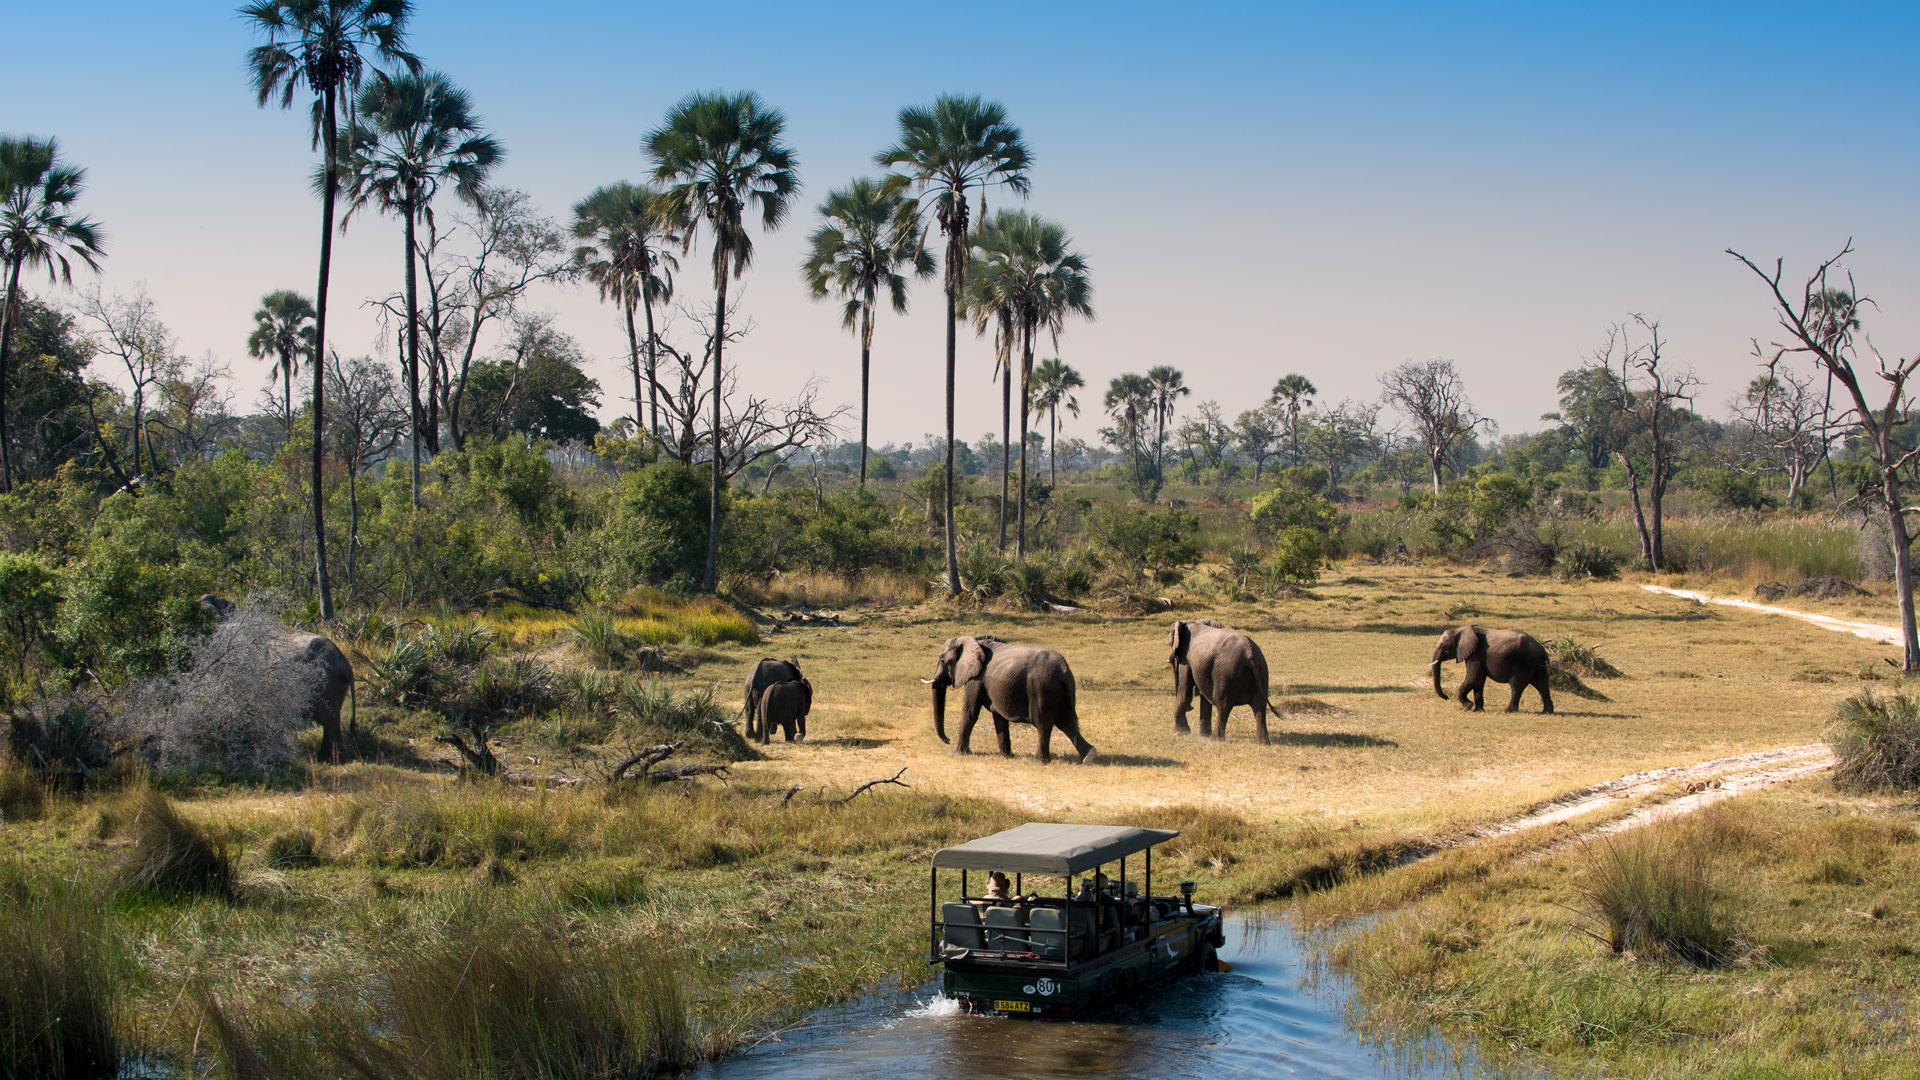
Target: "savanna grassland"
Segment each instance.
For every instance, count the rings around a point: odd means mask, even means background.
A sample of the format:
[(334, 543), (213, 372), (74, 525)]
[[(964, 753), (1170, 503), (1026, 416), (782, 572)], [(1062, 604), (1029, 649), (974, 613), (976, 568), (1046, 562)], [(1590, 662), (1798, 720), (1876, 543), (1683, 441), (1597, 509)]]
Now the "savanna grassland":
[[(1184, 830), (1161, 858), (1216, 900), (1292, 900), (1317, 921), (1364, 911), (1395, 912), (1338, 948), (1381, 1020), (1434, 1025), (1546, 1055), (1740, 1075), (1732, 1063), (1759, 1059), (1817, 1073), (1820, 1056), (1906, 1030), (1891, 1021), (1832, 1027), (1860, 993), (1898, 1006), (1920, 970), (1899, 929), (1913, 916), (1914, 811), (1907, 804), (1835, 796), (1818, 780), (1715, 810), (1748, 959), (1710, 973), (1611, 954), (1576, 932), (1587, 846), (1560, 844), (1617, 811), (1458, 848), (1478, 828), (1626, 772), (1818, 741), (1836, 701), (1882, 679), (1881, 647), (1788, 619), (1720, 609), (1647, 593), (1635, 581), (1565, 584), (1468, 567), (1351, 560), (1288, 598), (1249, 604), (1171, 595), (1172, 611), (1143, 615), (959, 610), (941, 601), (848, 610), (845, 625), (798, 625), (765, 611), (753, 644), (717, 628), (705, 644), (668, 647), (669, 671), (650, 675), (531, 611), (494, 617), (503, 652), (537, 657), (565, 673), (643, 679), (655, 697), (735, 705), (745, 668), (762, 654), (797, 658), (816, 688), (808, 740), (749, 751), (720, 739), (681, 752), (727, 765), (727, 776), (648, 786), (596, 783), (546, 788), (612, 729), (564, 735), (533, 718), (496, 731), (495, 752), (522, 783), (461, 779), (418, 713), (363, 702), (359, 760), (271, 786), (139, 781), (79, 799), (55, 795), (0, 831), (0, 861), (25, 910), (78, 909), (108, 971), (119, 1038), (157, 1059), (239, 1075), (256, 1058), (275, 1075), (325, 1075), (317, 1050), (402, 1021), (369, 1016), (357, 988), (371, 978), (425, 999), (448, 992), (447, 957), (481, 958), (521, 984), (557, 964), (619, 987), (610, 1021), (653, 1069), (717, 1053), (869, 986), (921, 979), (925, 861), (935, 848), (1029, 819), (1140, 823)], [(1031, 729), (1015, 728), (1013, 758), (997, 757), (985, 722), (965, 758), (935, 739), (924, 678), (946, 636), (981, 632), (1058, 647), (1075, 667), (1082, 725), (1099, 758), (1038, 764)], [(1465, 620), (1575, 640), (1618, 668), (1619, 677), (1580, 676), (1597, 696), (1556, 691), (1557, 714), (1543, 717), (1531, 692), (1511, 716), (1497, 685), (1480, 715), (1434, 697), (1426, 666), (1438, 630)], [(1249, 631), (1266, 651), (1275, 680), (1271, 746), (1255, 743), (1251, 715), (1236, 711), (1225, 742), (1173, 737), (1166, 623), (1209, 614)], [(152, 800), (161, 799), (227, 860), (227, 871), (154, 886), (131, 878), (172, 842), (152, 830)], [(487, 1017), (412, 1022), (409, 1038), (455, 1061), (480, 1030), (492, 1041), (523, 1007), (483, 995)], [(1823, 1036), (1781, 1042), (1782, 1020), (1759, 1002), (1795, 1001)], [(578, 1030), (516, 1035), (576, 1058), (596, 1041)], [(904, 768), (904, 783), (835, 800)], [(382, 650), (348, 639), (363, 671)], [(618, 615), (632, 631), (673, 612)]]

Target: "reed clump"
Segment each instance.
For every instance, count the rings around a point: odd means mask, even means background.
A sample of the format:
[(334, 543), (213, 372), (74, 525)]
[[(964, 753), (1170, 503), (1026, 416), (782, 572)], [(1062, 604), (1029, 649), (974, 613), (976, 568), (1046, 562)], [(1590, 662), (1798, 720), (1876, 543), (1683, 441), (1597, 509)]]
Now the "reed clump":
[(78, 1080), (105, 1080), (120, 1075), (124, 1047), (115, 1026), (122, 1007), (122, 983), (113, 976), (108, 954), (111, 938), (97, 904), (61, 891), (35, 891), (13, 868), (0, 868), (0, 979), (0, 1078), (60, 1077)]

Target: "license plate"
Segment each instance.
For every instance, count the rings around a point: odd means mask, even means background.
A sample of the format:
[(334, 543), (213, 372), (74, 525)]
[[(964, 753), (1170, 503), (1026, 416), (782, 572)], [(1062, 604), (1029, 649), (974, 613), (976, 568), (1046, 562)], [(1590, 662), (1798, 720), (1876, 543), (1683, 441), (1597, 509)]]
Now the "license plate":
[(1030, 1002), (1017, 1000), (994, 1000), (993, 1005), (994, 1011), (1007, 1012), (1031, 1012), (1032, 1007)]

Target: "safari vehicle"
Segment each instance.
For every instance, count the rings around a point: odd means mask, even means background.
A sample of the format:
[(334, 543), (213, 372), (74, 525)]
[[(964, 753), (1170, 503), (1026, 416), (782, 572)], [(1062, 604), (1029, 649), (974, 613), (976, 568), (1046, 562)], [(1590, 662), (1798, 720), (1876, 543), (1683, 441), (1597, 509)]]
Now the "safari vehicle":
[[(1215, 950), (1224, 944), (1223, 909), (1192, 902), (1194, 882), (1182, 880), (1178, 896), (1156, 896), (1152, 887), (1152, 847), (1178, 836), (1178, 832), (1132, 827), (1031, 823), (936, 852), (931, 870), (929, 964), (943, 965), (942, 990), (969, 1012), (1065, 1020), (1089, 1016), (1156, 983), (1215, 967)], [(994, 870), (1014, 877), (1008, 898), (972, 895)], [(1066, 888), (1053, 896), (1026, 889), (1026, 877), (1065, 880)], [(959, 870), (959, 899), (940, 901), (941, 871)], [(1128, 860), (1136, 855), (1145, 883), (1128, 877)], [(1091, 873), (1076, 897), (1073, 876)], [(1117, 865), (1117, 876), (1107, 881), (1102, 868)]]

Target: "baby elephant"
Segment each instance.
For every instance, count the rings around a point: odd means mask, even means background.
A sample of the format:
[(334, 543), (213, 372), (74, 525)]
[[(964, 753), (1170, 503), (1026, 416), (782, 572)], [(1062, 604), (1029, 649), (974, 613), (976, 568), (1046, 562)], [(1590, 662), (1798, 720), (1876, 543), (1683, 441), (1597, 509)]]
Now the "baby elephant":
[(1478, 626), (1470, 625), (1449, 629), (1442, 635), (1434, 651), (1431, 666), (1435, 692), (1443, 698), (1447, 696), (1441, 686), (1441, 666), (1449, 657), (1465, 664), (1464, 677), (1456, 696), (1461, 705), (1481, 712), (1484, 707), (1484, 686), (1487, 678), (1510, 685), (1511, 691), (1507, 712), (1517, 711), (1524, 689), (1530, 685), (1536, 688), (1542, 701), (1542, 713), (1551, 714), (1554, 710), (1549, 685), (1550, 666), (1546, 650), (1535, 638), (1521, 631), (1500, 629), (1485, 630)]
[(806, 734), (806, 719), (810, 710), (813, 694), (810, 682), (804, 678), (771, 684), (763, 690), (759, 704), (759, 737), (762, 744), (769, 743), (773, 728), (780, 727), (786, 742), (804, 741)]

